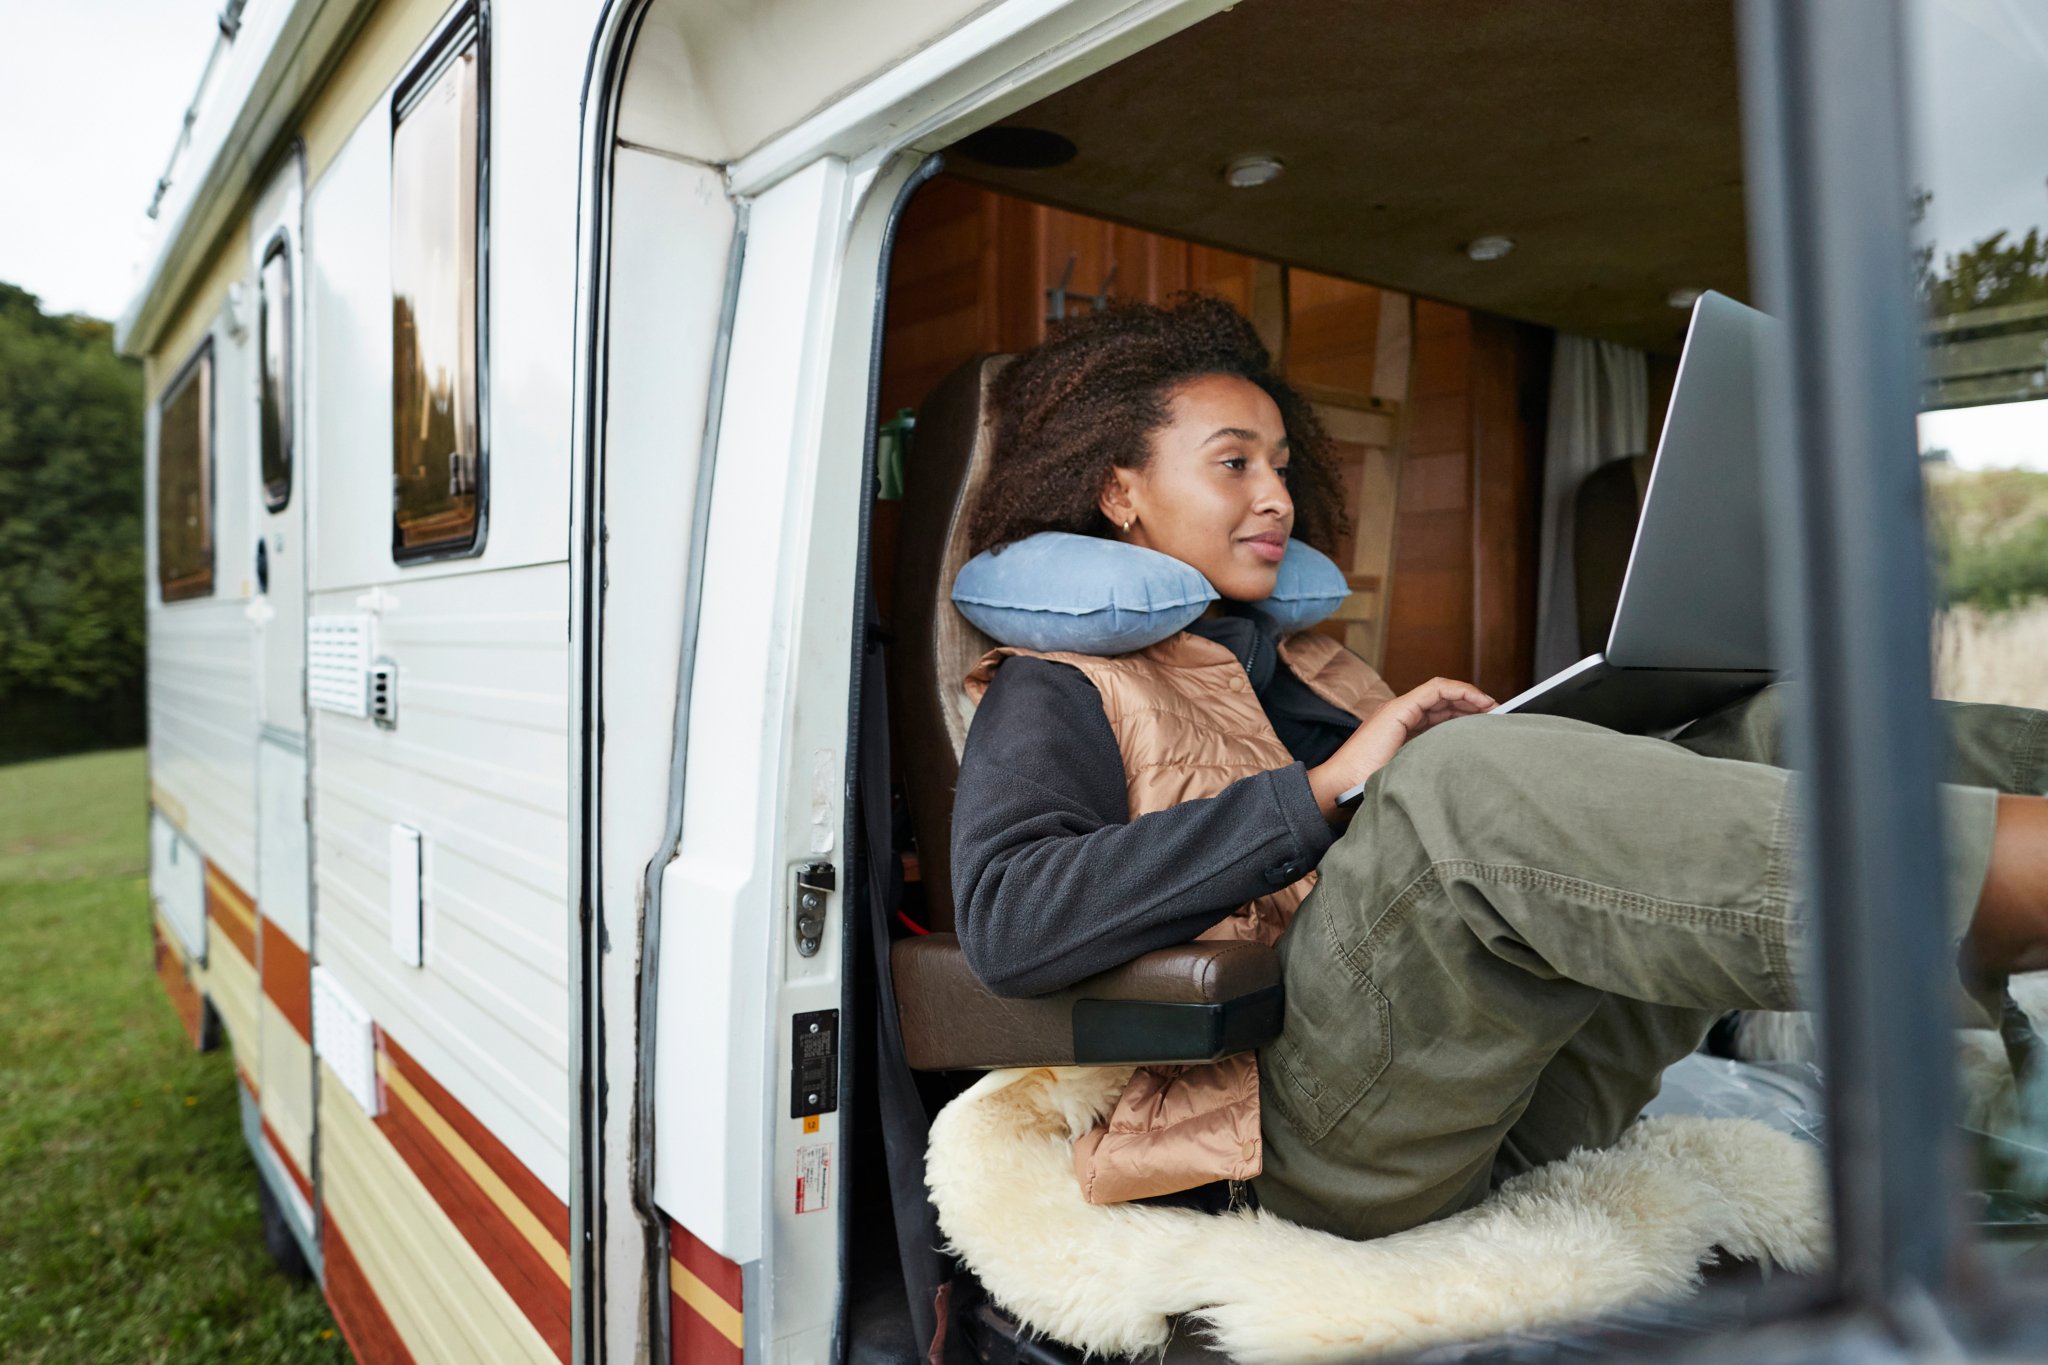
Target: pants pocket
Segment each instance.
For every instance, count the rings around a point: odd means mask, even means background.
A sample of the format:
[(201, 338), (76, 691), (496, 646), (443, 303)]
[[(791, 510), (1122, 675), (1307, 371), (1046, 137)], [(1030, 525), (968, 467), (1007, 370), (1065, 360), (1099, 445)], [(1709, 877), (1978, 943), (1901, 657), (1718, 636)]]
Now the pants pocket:
[[(1289, 963), (1286, 978), (1287, 995), (1282, 1034), (1261, 1052), (1261, 1067), (1270, 1077), (1263, 1092), (1303, 1142), (1316, 1143), (1361, 1100), (1392, 1062), (1391, 1011), (1388, 999), (1369, 979), (1351, 970), (1337, 954), (1316, 951), (1322, 943), (1304, 944), (1315, 960)], [(1297, 920), (1295, 932), (1308, 927)]]

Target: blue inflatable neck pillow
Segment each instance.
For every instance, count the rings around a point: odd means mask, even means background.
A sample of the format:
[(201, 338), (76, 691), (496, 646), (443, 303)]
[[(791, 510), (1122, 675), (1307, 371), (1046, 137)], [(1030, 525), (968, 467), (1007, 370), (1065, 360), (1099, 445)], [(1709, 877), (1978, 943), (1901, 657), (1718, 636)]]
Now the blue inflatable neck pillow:
[[(1061, 532), (1043, 532), (976, 556), (961, 569), (952, 590), (952, 601), (970, 622), (1003, 645), (1042, 651), (1065, 651), (1105, 656), (1133, 652), (1169, 638), (1194, 622), (1220, 595), (1203, 575), (1182, 561), (1157, 551), (1104, 538)], [(1350, 592), (1344, 575), (1329, 558), (1300, 540), (1290, 540), (1272, 597), (1241, 606), (1282, 636), (1305, 629), (1330, 616)]]

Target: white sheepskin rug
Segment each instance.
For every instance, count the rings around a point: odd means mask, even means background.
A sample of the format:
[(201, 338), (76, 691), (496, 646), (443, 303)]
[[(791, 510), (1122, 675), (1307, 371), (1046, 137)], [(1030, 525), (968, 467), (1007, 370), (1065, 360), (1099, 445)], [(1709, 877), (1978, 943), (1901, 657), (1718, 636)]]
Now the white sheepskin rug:
[(1634, 1302), (1688, 1295), (1717, 1251), (1801, 1272), (1819, 1266), (1827, 1243), (1821, 1154), (1754, 1121), (1668, 1117), (1641, 1121), (1611, 1150), (1579, 1153), (1505, 1183), (1487, 1202), (1462, 1214), (1372, 1242), (1353, 1242), (1254, 1211), (1224, 1215), (1136, 1205), (1092, 1206), (1082, 1200), (1071, 1162), (1071, 1143), (1109, 1110), (1129, 1074), (1122, 1068), (1036, 1068), (992, 1072), (946, 1107), (932, 1124), (926, 1174), (943, 1234), (994, 1299), (1032, 1329), (1095, 1355), (1156, 1352), (1168, 1342), (1171, 1317), (1183, 1314), (1240, 1363), (1322, 1361), (1432, 1345), (1584, 1317)]

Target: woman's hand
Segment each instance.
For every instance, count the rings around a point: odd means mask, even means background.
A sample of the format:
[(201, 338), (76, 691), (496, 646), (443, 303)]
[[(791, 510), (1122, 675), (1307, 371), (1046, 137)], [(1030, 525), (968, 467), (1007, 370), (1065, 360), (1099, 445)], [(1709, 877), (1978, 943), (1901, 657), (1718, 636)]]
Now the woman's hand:
[(1341, 819), (1337, 798), (1387, 764), (1407, 741), (1447, 720), (1492, 710), (1494, 700), (1469, 683), (1436, 678), (1385, 704), (1369, 721), (1359, 727), (1336, 753), (1322, 764), (1307, 770), (1311, 788), (1326, 819), (1335, 824)]

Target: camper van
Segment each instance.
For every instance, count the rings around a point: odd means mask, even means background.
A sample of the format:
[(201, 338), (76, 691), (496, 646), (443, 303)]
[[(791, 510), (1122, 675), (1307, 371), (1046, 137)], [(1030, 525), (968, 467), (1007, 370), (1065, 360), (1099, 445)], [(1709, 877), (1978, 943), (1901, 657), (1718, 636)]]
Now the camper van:
[[(1726, 1360), (1819, 1358), (1844, 1340), (2039, 1342), (2048, 1314), (2008, 1309), (2025, 1269), (1984, 1272), (1955, 1171), (1944, 980), (1916, 899), (1937, 884), (1916, 411), (2037, 397), (2044, 308), (2027, 300), (1921, 318), (1907, 278), (1915, 244), (1934, 243), (1929, 272), (1992, 231), (2040, 222), (2038, 156), (2018, 191), (1954, 147), (2042, 146), (2047, 20), (2030, 4), (1395, 0), (234, 0), (151, 207), (156, 237), (118, 339), (145, 363), (152, 935), (156, 970), (195, 1047), (230, 1050), (272, 1251), (316, 1278), (363, 1362), (1078, 1360), (942, 1254), (922, 1180), (926, 1124), (985, 1067), (1075, 1062), (1073, 1000), (992, 1003), (952, 940), (947, 825), (975, 646), (948, 602), (993, 358), (1030, 348), (1064, 318), (1193, 289), (1245, 313), (1336, 441), (1352, 526), (1336, 557), (1350, 593), (1322, 629), (1401, 687), (1444, 674), (1509, 697), (1600, 637), (1638, 486), (1604, 475), (1582, 525), (1570, 516), (1595, 470), (1653, 449), (1694, 297), (1711, 289), (1783, 315), (1792, 345), (1769, 374), (1777, 598), (1798, 669), (1837, 704), (1804, 717), (1803, 765), (1831, 792), (1810, 830), (1821, 935), (1835, 1238), (1828, 1269), (1764, 1284), (1738, 1275), (1687, 1305), (1468, 1348), (1474, 1360), (1692, 1349)], [(1214, 982), (1165, 999), (1215, 1023), (1251, 985)]]

